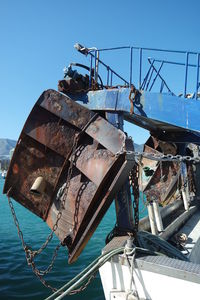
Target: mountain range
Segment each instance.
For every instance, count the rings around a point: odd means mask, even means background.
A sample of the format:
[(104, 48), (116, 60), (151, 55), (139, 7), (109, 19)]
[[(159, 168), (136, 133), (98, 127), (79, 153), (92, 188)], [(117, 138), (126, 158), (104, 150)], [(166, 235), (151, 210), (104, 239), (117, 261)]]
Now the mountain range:
[(143, 150), (143, 148), (144, 144), (138, 144), (134, 143), (134, 150), (137, 152), (142, 152)]
[(10, 152), (10, 150), (14, 148), (16, 146), (16, 142), (15, 140), (7, 139), (0, 138), (0, 159), (4, 159), (9, 158)]

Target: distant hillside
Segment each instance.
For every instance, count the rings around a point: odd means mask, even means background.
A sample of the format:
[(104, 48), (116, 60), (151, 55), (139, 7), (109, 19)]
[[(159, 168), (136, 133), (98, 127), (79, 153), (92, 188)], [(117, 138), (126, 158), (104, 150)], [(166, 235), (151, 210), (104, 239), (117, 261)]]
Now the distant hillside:
[(16, 146), (16, 142), (15, 140), (5, 139), (0, 138), (0, 156), (1, 160), (3, 158), (8, 158), (9, 156), (10, 150), (14, 148)]
[(144, 151), (143, 150), (143, 146), (145, 145), (141, 144), (138, 144), (134, 143), (134, 147), (135, 151), (140, 152)]

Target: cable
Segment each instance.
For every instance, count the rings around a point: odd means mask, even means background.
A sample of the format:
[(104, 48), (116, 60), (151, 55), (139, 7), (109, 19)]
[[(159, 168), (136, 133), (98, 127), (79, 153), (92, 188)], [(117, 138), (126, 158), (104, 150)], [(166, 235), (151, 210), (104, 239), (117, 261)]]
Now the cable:
[[(124, 248), (125, 247), (121, 247), (113, 250), (107, 253), (103, 254), (93, 261), (90, 265), (66, 284), (59, 289), (54, 293), (44, 300), (56, 299), (57, 300), (61, 299), (67, 295), (75, 288), (85, 281), (88, 278), (92, 275), (106, 262), (113, 256), (122, 252), (123, 252)], [(67, 289), (60, 295), (59, 294), (65, 289)], [(55, 296), (59, 295), (58, 297)]]
[[(86, 70), (90, 72), (90, 66), (89, 68), (88, 66), (78, 63), (71, 63), (70, 66), (75, 66), (86, 69)], [(103, 89), (104, 87), (102, 79), (98, 73), (97, 74), (100, 81), (101, 88)], [(91, 70), (92, 72), (92, 76), (94, 76), (94, 69)]]

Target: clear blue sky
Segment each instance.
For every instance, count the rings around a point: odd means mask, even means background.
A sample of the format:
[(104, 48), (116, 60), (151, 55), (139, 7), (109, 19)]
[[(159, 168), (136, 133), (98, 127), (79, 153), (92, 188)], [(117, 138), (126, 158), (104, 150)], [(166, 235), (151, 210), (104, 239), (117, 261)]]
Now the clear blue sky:
[[(17, 139), (28, 115), (35, 102), (44, 89), (57, 88), (57, 81), (63, 77), (63, 67), (73, 61), (79, 61), (80, 56), (73, 48), (74, 43), (79, 42), (89, 47), (94, 46), (98, 48), (128, 45), (135, 45), (151, 47), (200, 51), (200, 29), (199, 22), (200, 0), (169, 0), (165, 1), (157, 0), (118, 1), (114, 0), (106, 1), (78, 0), (74, 1), (60, 0), (0, 0), (0, 107), (1, 111), (0, 120), (0, 138)], [(136, 143), (142, 143), (148, 134), (134, 128), (132, 135)]]

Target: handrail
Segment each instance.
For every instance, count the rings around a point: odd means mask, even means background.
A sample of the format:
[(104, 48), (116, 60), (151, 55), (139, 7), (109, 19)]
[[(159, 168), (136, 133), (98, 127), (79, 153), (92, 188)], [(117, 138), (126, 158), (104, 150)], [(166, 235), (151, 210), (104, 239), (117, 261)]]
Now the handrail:
[(184, 54), (188, 53), (193, 54), (200, 54), (200, 52), (196, 52), (187, 50), (174, 50), (158, 48), (151, 48), (135, 46), (120, 46), (122, 47), (118, 47), (106, 48), (98, 49), (99, 52), (106, 51), (119, 50), (126, 49), (130, 49), (130, 48), (138, 50), (140, 49), (144, 50), (165, 52), (177, 53)]
[[(98, 63), (102, 64), (108, 71), (107, 82), (107, 86), (109, 83), (109, 73), (111, 70), (111, 74), (114, 74), (126, 84), (129, 85), (129, 82), (125, 79), (112, 69), (109, 65), (105, 64), (102, 60), (98, 59)], [(92, 50), (95, 51), (95, 54), (94, 54), (91, 52), (88, 53), (91, 55), (91, 68), (92, 70), (92, 65), (93, 65), (92, 63), (94, 57), (95, 59), (95, 70), (96, 68), (97, 60), (96, 56), (97, 57), (96, 53), (98, 53), (96, 52), (100, 50)]]
[[(92, 80), (92, 76), (93, 60), (94, 62), (94, 70), (96, 70), (98, 64), (102, 65), (107, 74), (106, 83), (107, 86), (113, 86), (113, 75), (125, 84), (124, 85), (129, 87), (133, 84), (139, 89), (143, 89), (145, 80), (149, 75), (149, 69), (145, 71), (147, 67), (147, 61), (153, 59), (152, 69), (157, 72), (156, 77), (151, 85), (150, 91), (154, 87), (156, 81), (160, 80), (161, 84), (160, 91), (162, 92), (165, 87), (169, 93), (175, 94), (175, 92), (171, 92), (171, 90), (163, 77), (160, 73), (163, 65), (169, 64), (170, 65), (185, 66), (184, 77), (181, 90), (178, 94), (182, 93), (186, 98), (188, 87), (190, 90), (189, 83), (191, 80), (190, 68), (192, 67), (196, 68), (196, 75), (194, 79), (192, 77), (192, 81), (195, 85), (195, 89), (194, 94), (196, 99), (198, 98), (199, 82), (200, 55), (200, 52), (192, 51), (173, 50), (167, 49), (152, 48), (133, 46), (118, 46), (120, 47), (102, 48), (99, 49), (95, 48), (83, 48), (87, 49), (86, 53), (82, 53), (91, 56), (90, 67), (90, 85)], [(114, 51), (129, 50), (128, 58), (129, 71), (126, 73), (129, 73), (129, 79), (125, 79), (112, 68), (101, 60), (99, 58), (99, 54), (104, 52), (111, 51)], [(159, 58), (155, 58), (145, 57), (148, 51), (151, 52), (161, 53), (160, 55), (168, 53), (175, 54), (175, 56), (179, 55), (185, 55), (185, 59), (181, 56), (182, 61), (176, 61)], [(138, 73), (138, 85), (135, 83), (135, 77), (133, 81), (133, 70), (135, 73), (137, 69)], [(161, 69), (156, 71), (155, 63), (159, 63), (158, 62), (162, 64)], [(135, 52), (139, 53), (139, 57), (135, 58)], [(196, 64), (194, 61), (194, 56), (196, 56)], [(191, 58), (193, 58), (193, 60), (191, 63)]]

